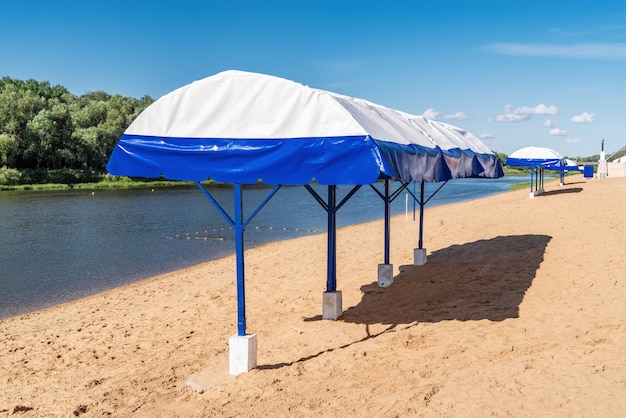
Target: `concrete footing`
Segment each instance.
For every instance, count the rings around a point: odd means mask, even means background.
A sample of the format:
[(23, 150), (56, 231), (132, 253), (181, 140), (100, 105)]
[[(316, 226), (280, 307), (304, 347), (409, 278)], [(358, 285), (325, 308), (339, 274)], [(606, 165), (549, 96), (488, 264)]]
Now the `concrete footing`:
[(236, 375), (242, 373), (246, 373), (257, 367), (257, 339), (256, 334), (243, 335), (245, 336), (233, 335), (229, 338), (229, 373), (232, 375)]
[(341, 291), (337, 291), (333, 292), (323, 292), (323, 310), (322, 319), (337, 320), (342, 314), (342, 295)]
[(608, 175), (608, 162), (603, 158), (601, 158), (599, 162), (598, 160), (597, 177), (599, 179), (605, 179)]
[(393, 265), (389, 264), (379, 264), (378, 267), (378, 283), (377, 281), (379, 287), (387, 287), (393, 284)]
[(530, 197), (531, 199), (544, 193), (546, 191), (543, 189), (537, 189), (537, 190), (530, 192)]
[(415, 248), (414, 251), (414, 265), (416, 266), (420, 266), (426, 264), (427, 260), (427, 258), (426, 249), (422, 248)]

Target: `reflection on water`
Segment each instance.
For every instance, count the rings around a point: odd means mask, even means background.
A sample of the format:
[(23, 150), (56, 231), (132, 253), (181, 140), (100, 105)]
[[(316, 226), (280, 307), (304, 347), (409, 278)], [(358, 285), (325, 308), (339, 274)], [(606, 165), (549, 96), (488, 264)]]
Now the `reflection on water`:
[[(200, 191), (192, 188), (180, 188), (117, 190), (33, 192), (0, 192), (0, 319), (89, 295), (157, 274), (220, 258), (234, 252), (234, 235), (228, 224)], [(246, 249), (258, 243), (292, 238), (326, 231), (326, 213), (302, 186), (283, 186), (274, 198), (259, 212), (246, 229)], [(527, 178), (507, 178), (495, 180), (463, 179), (450, 182), (428, 202), (428, 206), (467, 200), (505, 191), (509, 185)], [(382, 201), (369, 186), (363, 186), (337, 213), (338, 226), (369, 221), (383, 217)], [(272, 189), (266, 187), (244, 187), (244, 211), (247, 217)], [(211, 188), (211, 193), (228, 213), (232, 214), (232, 189), (225, 187)], [(392, 214), (404, 213), (407, 204), (403, 192), (392, 204)], [(352, 186), (338, 186), (338, 201), (351, 190)], [(322, 197), (327, 198), (325, 186), (315, 186)], [(428, 184), (427, 197), (438, 185)]]

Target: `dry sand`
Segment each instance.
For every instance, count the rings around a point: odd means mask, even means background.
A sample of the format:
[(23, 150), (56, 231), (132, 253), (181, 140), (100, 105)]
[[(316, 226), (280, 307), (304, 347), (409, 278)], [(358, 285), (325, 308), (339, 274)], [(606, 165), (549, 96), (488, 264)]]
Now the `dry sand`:
[[(382, 262), (383, 240), (381, 221), (342, 228), (338, 235), (338, 289), (343, 291), (344, 316), (336, 321), (321, 320), (322, 293), (325, 286), (326, 234), (259, 246), (246, 252), (248, 332), (258, 335), (258, 368), (233, 377), (228, 374), (228, 337), (236, 333), (235, 262), (231, 257), (163, 275), (68, 304), (0, 321), (0, 416), (113, 416), (117, 417), (310, 416), (394, 417), (399, 416), (626, 416), (626, 178), (584, 179), (579, 175), (567, 178), (567, 185), (546, 182), (546, 193), (531, 200), (526, 189), (425, 210), (425, 239), (429, 262), (422, 267), (411, 266), (419, 226), (402, 215), (392, 219), (391, 255), (396, 283), (386, 289), (376, 287), (377, 265)], [(190, 376), (203, 371), (208, 390), (199, 394), (185, 384)]]

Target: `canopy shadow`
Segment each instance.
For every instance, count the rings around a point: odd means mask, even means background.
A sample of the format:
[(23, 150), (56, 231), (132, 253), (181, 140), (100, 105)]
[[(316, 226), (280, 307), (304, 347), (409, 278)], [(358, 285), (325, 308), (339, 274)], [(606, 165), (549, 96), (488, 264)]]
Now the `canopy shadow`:
[(577, 193), (581, 192), (583, 189), (579, 187), (575, 187), (571, 188), (566, 188), (555, 190), (545, 191), (542, 193), (536, 196), (537, 197), (546, 196), (557, 195), (562, 194)]
[(570, 181), (569, 182), (570, 178), (566, 176), (564, 180), (565, 184), (569, 186), (576, 184), (583, 184), (587, 182), (585, 181)]
[(428, 258), (428, 264), (421, 266), (401, 266), (392, 286), (380, 289), (375, 282), (362, 287), (363, 297), (357, 305), (344, 311), (342, 321), (363, 324), (388, 324), (393, 325), (451, 320), (465, 321), (487, 319), (495, 322), (519, 316), (519, 306), (536, 273), (551, 237), (543, 235), (519, 235), (515, 236), (504, 236), (453, 246), (433, 252)]

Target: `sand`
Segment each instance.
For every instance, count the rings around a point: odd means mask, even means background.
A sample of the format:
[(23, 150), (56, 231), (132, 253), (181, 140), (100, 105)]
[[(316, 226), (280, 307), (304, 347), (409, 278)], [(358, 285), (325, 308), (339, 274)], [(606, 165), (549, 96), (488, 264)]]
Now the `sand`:
[[(326, 278), (326, 234), (263, 245), (246, 251), (248, 333), (258, 334), (258, 368), (236, 376), (228, 375), (228, 338), (237, 332), (234, 256), (159, 276), (78, 301), (0, 321), (0, 416), (64, 417), (73, 416), (157, 417), (270, 416), (353, 416), (358, 417), (439, 416), (625, 416), (626, 405), (626, 178), (588, 179), (578, 175), (567, 178), (567, 185), (546, 182), (546, 193), (531, 200), (526, 189), (465, 202), (426, 209), (424, 243), (429, 255), (425, 266), (412, 266), (419, 225), (402, 215), (392, 219), (391, 262), (394, 266), (394, 284), (387, 288), (377, 288), (377, 266), (383, 259), (382, 220), (343, 228), (338, 232), (338, 288), (343, 294), (344, 315), (337, 321), (321, 320), (322, 295)], [(190, 376), (202, 374), (205, 390), (200, 394), (185, 384)]]

